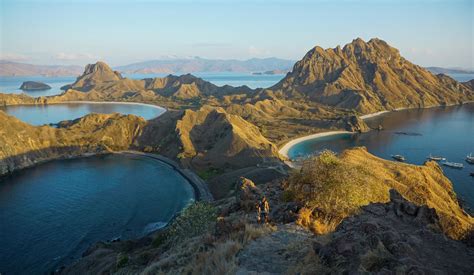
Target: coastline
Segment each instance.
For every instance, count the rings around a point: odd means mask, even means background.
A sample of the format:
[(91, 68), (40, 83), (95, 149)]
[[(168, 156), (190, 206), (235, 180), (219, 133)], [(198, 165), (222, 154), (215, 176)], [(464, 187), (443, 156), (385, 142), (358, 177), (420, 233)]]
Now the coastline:
[(297, 144), (301, 143), (301, 142), (313, 139), (329, 136), (341, 134), (353, 134), (354, 132), (339, 130), (341, 131), (330, 131), (317, 133), (301, 137), (291, 140), (284, 145), (278, 152), (283, 156), (289, 159), (288, 153), (290, 148)]
[[(294, 163), (290, 159), (288, 155), (289, 149), (299, 143), (309, 140), (334, 135), (346, 133), (355, 133), (341, 130), (339, 131), (327, 131), (313, 134), (293, 139), (284, 144), (279, 150), (279, 153), (283, 156), (288, 159), (284, 162), (291, 167), (295, 167)], [(457, 104), (442, 105), (430, 106), (420, 108), (412, 107), (414, 108), (407, 107), (403, 107), (392, 110), (386, 110), (364, 115), (358, 117), (364, 120), (373, 118), (381, 115), (399, 111), (407, 110), (412, 109), (426, 109), (442, 107), (450, 107), (459, 105), (472, 104), (474, 103), (474, 101), (467, 101)]]

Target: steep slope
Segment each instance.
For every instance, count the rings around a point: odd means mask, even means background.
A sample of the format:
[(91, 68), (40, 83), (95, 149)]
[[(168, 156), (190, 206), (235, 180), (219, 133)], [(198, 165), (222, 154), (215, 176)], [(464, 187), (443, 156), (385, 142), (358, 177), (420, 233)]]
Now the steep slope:
[(228, 114), (224, 109), (206, 105), (198, 110), (169, 111), (158, 118), (150, 122), (144, 130), (143, 134), (138, 140), (140, 144), (148, 144), (149, 149), (171, 157), (178, 157), (184, 165), (201, 171), (209, 169), (233, 169), (252, 166), (266, 160), (275, 160), (279, 158), (276, 146), (264, 137), (256, 126), (236, 115)]
[(311, 50), (299, 61), (295, 65), (292, 71), (281, 81), (270, 89), (281, 92), (288, 98), (302, 97), (339, 108), (353, 109), (364, 114), (385, 110), (409, 107), (420, 107), (455, 104), (474, 99), (474, 93), (446, 75), (434, 75), (422, 67), (413, 64), (402, 57), (397, 49), (393, 48), (384, 41), (379, 39), (372, 39), (366, 42), (359, 38), (341, 48), (339, 46), (333, 49), (323, 49), (317, 46)]
[(76, 81), (73, 84), (62, 87), (63, 90), (72, 89), (83, 91), (87, 91), (91, 90), (94, 86), (105, 83), (109, 82), (120, 81), (123, 77), (118, 72), (114, 71), (105, 63), (100, 61), (94, 64), (88, 64), (85, 68), (85, 70), (82, 75), (78, 77)]
[(333, 231), (342, 220), (358, 212), (362, 206), (372, 203), (381, 202), (386, 203), (389, 199), (389, 190), (394, 189), (406, 199), (417, 205), (425, 205), (434, 209), (439, 217), (441, 229), (449, 236), (454, 239), (462, 239), (467, 237), (473, 229), (474, 219), (463, 210), (459, 204), (451, 182), (443, 174), (442, 170), (436, 162), (428, 162), (421, 166), (414, 165), (384, 160), (368, 153), (365, 148), (361, 147), (344, 151), (339, 158), (327, 152), (317, 158), (307, 161), (300, 172), (289, 179), (289, 189), (302, 201), (306, 202), (307, 208), (301, 212), (301, 218), (300, 223), (317, 232), (323, 233)]
[(130, 115), (111, 114), (107, 115), (101, 114), (91, 114), (76, 120), (62, 123), (61, 128), (55, 128), (47, 126), (36, 127), (25, 123), (0, 111), (0, 121), (2, 121), (2, 127), (0, 127), (0, 175), (6, 174), (19, 169), (33, 165), (39, 162), (59, 158), (65, 158), (77, 156), (88, 153), (98, 153), (116, 150), (121, 150), (128, 149), (134, 142), (141, 132), (146, 123), (144, 119), (136, 116)]

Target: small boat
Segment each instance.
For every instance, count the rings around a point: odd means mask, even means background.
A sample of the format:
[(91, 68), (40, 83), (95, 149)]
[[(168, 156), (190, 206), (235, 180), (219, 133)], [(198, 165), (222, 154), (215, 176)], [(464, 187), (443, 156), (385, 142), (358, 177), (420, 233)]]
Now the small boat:
[(470, 176), (474, 177), (474, 172), (472, 172), (471, 171)]
[(430, 154), (427, 158), (427, 159), (435, 161), (444, 161), (447, 159), (441, 156), (433, 156)]
[(403, 162), (405, 161), (405, 157), (401, 155), (391, 155), (392, 158), (398, 161)]
[(462, 169), (465, 166), (461, 163), (458, 163), (446, 161), (445, 161), (441, 163), (442, 165), (454, 168)]
[(471, 164), (474, 164), (474, 157), (471, 152), (470, 154), (466, 156), (466, 161)]

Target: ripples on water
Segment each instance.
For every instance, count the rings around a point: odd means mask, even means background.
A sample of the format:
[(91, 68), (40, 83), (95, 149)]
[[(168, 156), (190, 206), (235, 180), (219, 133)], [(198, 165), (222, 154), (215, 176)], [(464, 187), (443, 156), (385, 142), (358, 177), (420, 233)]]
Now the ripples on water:
[(11, 176), (0, 180), (0, 274), (41, 274), (68, 263), (74, 258), (78, 257), (93, 243), (103, 240), (136, 238), (164, 226), (175, 214), (194, 198), (193, 188), (175, 171), (165, 164), (149, 158), (119, 155), (107, 155), (87, 158), (54, 161), (21, 171)]

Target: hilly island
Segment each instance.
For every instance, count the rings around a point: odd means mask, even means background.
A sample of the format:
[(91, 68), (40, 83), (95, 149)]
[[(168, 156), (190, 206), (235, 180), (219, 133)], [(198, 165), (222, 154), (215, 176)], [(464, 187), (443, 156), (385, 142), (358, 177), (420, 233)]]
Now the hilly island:
[[(0, 93), (0, 172), (3, 184), (51, 161), (101, 157), (128, 154), (140, 161), (150, 158), (168, 166), (193, 188), (194, 199), (171, 214), (172, 218), (144, 234), (91, 241), (73, 257), (47, 265), (48, 270), (22, 269), (21, 264), (11, 273), (25, 273), (23, 270), (69, 274), (309, 274), (372, 273), (395, 274), (471, 274), (474, 270), (474, 220), (468, 205), (460, 200), (453, 183), (435, 158), (416, 164), (380, 158), (364, 147), (346, 148), (340, 152), (322, 150), (298, 159), (289, 156), (287, 149), (304, 140), (333, 133), (345, 133), (356, 137), (371, 132), (383, 132), (388, 126), (371, 121), (378, 115), (388, 116), (401, 110), (423, 110), (429, 108), (470, 108), (474, 99), (473, 80), (461, 83), (446, 74), (434, 74), (402, 57), (400, 51), (377, 37), (368, 41), (358, 38), (342, 47), (324, 49), (318, 46), (309, 50), (279, 82), (270, 87), (253, 89), (247, 86), (219, 86), (190, 74), (134, 79), (128, 78), (101, 61), (88, 65), (75, 81), (62, 87), (63, 91), (60, 95), (33, 97), (26, 94)], [(74, 120), (54, 121), (47, 125), (33, 126), (9, 114), (8, 109), (17, 106), (34, 106), (38, 108), (91, 103), (141, 103), (167, 108), (165, 112), (148, 120), (133, 114), (106, 114), (92, 113)], [(397, 133), (413, 138), (418, 133)]]

